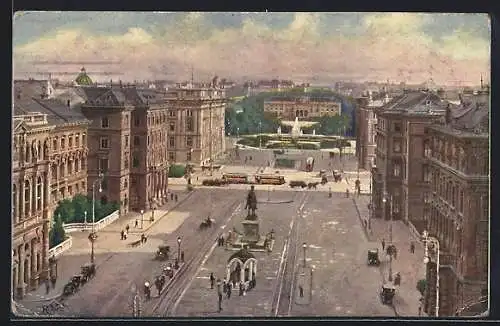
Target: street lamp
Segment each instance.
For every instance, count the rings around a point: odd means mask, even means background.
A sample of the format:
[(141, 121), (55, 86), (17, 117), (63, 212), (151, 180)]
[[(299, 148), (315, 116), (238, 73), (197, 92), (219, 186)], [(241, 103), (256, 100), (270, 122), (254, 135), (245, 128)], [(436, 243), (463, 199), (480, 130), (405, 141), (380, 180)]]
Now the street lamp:
[(103, 174), (99, 172), (98, 178), (93, 182), (92, 187), (92, 194), (93, 198), (92, 203), (92, 231), (90, 235), (89, 234), (89, 238), (91, 242), (91, 264), (93, 264), (95, 260), (94, 249), (94, 243), (96, 239), (95, 230), (95, 187), (98, 182), (99, 184), (99, 190), (98, 188), (99, 193), (102, 193), (102, 182)]
[(87, 225), (87, 211), (84, 211), (84, 222), (85, 228), (83, 229), (86, 229)]
[(241, 128), (237, 127), (237, 139), (239, 139), (239, 129)]
[(144, 210), (141, 209), (140, 213), (141, 215), (141, 229), (143, 229), (143, 224)]
[[(392, 232), (392, 221), (393, 209), (392, 204), (393, 206), (392, 194), (389, 199), (390, 209), (389, 216), (390, 214), (389, 233), (389, 245), (392, 246), (393, 235)], [(392, 276), (392, 258), (393, 252), (391, 252), (389, 256), (389, 273), (388, 280), (392, 282), (393, 277)], [(385, 193), (383, 198), (382, 200), (384, 204), (384, 208), (385, 207), (387, 200), (387, 193)]]
[(179, 263), (180, 259), (180, 248), (181, 242), (182, 240), (180, 236), (178, 238), (177, 236), (178, 249), (178, 253), (177, 260)]
[(440, 275), (439, 271), (440, 267), (440, 249), (439, 240), (433, 237), (430, 237), (427, 231), (425, 229), (422, 234), (425, 245), (424, 262), (427, 265), (430, 261), (429, 252), (429, 248), (428, 244), (430, 243), (433, 245), (434, 249), (436, 268), (436, 295), (435, 312), (435, 316), (439, 318), (439, 305), (440, 293), (439, 287), (440, 279)]
[(306, 255), (307, 243), (305, 242), (303, 242), (303, 246), (302, 244), (304, 254), (303, 257), (303, 265), (305, 269), (306, 266)]

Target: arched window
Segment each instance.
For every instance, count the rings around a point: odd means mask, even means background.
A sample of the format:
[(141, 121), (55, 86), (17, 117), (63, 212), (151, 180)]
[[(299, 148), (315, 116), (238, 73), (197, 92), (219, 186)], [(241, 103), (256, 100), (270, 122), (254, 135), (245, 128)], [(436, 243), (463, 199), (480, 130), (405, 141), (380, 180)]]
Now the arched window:
[(68, 175), (71, 175), (73, 172), (73, 160), (69, 159), (68, 161), (67, 159), (67, 167)]
[(54, 182), (57, 178), (57, 165), (53, 164), (51, 167), (52, 182), (53, 180)]
[(74, 164), (75, 172), (79, 172), (80, 170), (80, 161), (77, 157), (74, 161)]
[(61, 162), (59, 166), (59, 177), (62, 178), (64, 177), (64, 162)]
[(25, 146), (25, 155), (24, 159), (26, 163), (29, 163), (30, 161), (30, 147), (28, 143), (26, 143)]
[(28, 217), (30, 213), (29, 209), (30, 199), (30, 193), (31, 187), (30, 189), (30, 184), (29, 180), (25, 180), (24, 185), (24, 209), (25, 217)]
[(37, 182), (37, 209), (39, 210), (43, 209), (42, 204), (42, 190), (43, 182), (42, 184), (42, 179), (39, 175)]
[(37, 150), (38, 148), (37, 152), (38, 156), (38, 160), (41, 160), (43, 156), (43, 153), (41, 143), (42, 142), (38, 141)]

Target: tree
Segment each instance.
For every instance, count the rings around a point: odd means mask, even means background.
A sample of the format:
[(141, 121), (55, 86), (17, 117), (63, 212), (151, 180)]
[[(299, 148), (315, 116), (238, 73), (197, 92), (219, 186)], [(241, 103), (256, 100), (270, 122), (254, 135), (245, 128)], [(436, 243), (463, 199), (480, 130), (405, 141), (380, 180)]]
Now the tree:
[(423, 298), (424, 295), (427, 287), (427, 283), (426, 279), (419, 279), (421, 280), (417, 281), (416, 289), (417, 289)]
[(65, 235), (65, 231), (63, 225), (63, 221), (60, 215), (56, 215), (53, 226), (49, 232), (49, 237), (50, 247), (54, 247), (56, 246), (65, 240), (66, 236)]
[(87, 196), (80, 194), (79, 194), (74, 197), (73, 198), (71, 203), (74, 211), (74, 217), (71, 222), (67, 221), (70, 223), (75, 222), (82, 222), (83, 219), (84, 221), (85, 212), (87, 212), (87, 221), (89, 216), (91, 217), (91, 201), (88, 200)]
[(70, 223), (74, 220), (75, 216), (75, 212), (74, 207), (71, 200), (67, 199), (64, 199), (58, 203), (58, 205), (54, 212), (54, 216), (59, 217), (61, 217), (62, 221), (66, 223)]

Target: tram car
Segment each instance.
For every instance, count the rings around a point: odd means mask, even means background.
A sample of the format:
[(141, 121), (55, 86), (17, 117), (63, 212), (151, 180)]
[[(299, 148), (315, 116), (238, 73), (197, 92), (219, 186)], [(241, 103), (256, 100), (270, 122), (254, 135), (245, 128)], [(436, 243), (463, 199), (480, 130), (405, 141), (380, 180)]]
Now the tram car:
[(222, 179), (225, 183), (230, 184), (247, 184), (248, 182), (248, 176), (247, 174), (237, 173), (225, 173), (227, 174), (223, 174)]
[(258, 184), (280, 185), (282, 185), (286, 183), (284, 176), (279, 175), (265, 174), (260, 174), (255, 176), (255, 182)]

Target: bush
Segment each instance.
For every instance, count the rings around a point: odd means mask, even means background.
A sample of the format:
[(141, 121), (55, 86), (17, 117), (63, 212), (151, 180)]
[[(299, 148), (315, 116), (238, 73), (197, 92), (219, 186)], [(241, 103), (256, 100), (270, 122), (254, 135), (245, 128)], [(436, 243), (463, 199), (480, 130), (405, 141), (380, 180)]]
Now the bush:
[(52, 227), (49, 232), (49, 244), (50, 248), (52, 248), (63, 242), (66, 238), (62, 220), (61, 215), (57, 215), (54, 221), (54, 223)]
[(171, 165), (169, 169), (169, 177), (176, 178), (180, 178), (184, 176), (185, 174), (185, 170), (186, 170), (184, 165)]
[[(80, 194), (75, 196), (72, 200), (67, 199), (60, 201), (54, 212), (55, 219), (60, 217), (62, 222), (67, 224), (72, 223), (83, 223), (85, 220), (85, 210), (87, 213), (87, 222), (92, 223), (92, 199)], [(100, 200), (96, 200), (94, 208), (95, 210), (95, 220), (96, 222), (107, 216), (113, 212), (119, 209), (119, 203), (115, 202), (111, 202), (103, 205)]]

